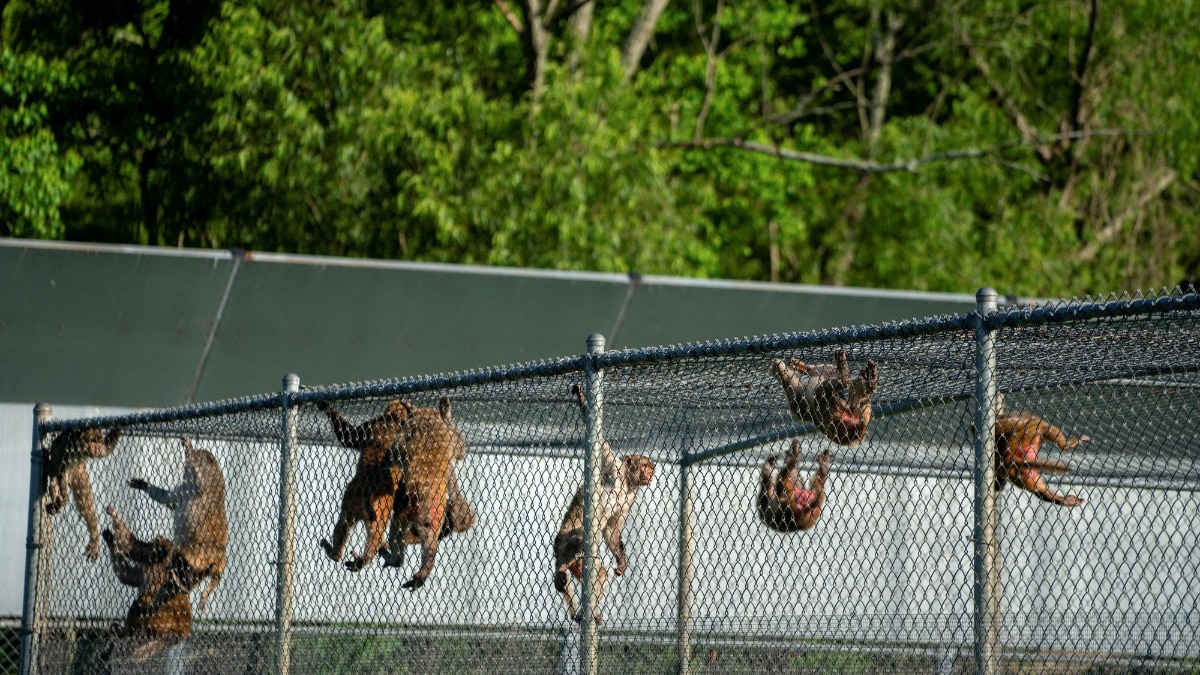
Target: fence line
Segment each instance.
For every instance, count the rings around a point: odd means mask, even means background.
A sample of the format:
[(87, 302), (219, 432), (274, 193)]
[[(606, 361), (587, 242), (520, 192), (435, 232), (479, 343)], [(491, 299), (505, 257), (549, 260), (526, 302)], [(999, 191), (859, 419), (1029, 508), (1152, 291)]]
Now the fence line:
[[(277, 672), (382, 670), (395, 661), (476, 671), (701, 672), (710, 664), (729, 669), (866, 667), (891, 670), (999, 672), (1013, 662), (1200, 667), (1200, 639), (1177, 626), (1196, 626), (1198, 516), (1171, 507), (1200, 494), (1200, 349), (1200, 295), (1181, 291), (997, 311), (995, 290), (981, 288), (977, 312), (900, 323), (636, 350), (604, 351), (602, 335), (589, 336), (587, 353), (576, 357), (429, 377), (307, 388), (292, 374), (281, 392), (184, 407), (81, 420), (50, 420), (48, 405), (35, 418), (24, 613), (21, 624), (21, 673), (147, 667), (112, 655), (115, 645), (156, 641), (103, 626), (122, 615), (127, 593), (106, 574), (108, 560), (80, 561), (76, 522), (44, 516), (42, 469), (49, 439), (70, 430), (122, 427), (121, 449), (108, 458), (87, 461), (101, 504), (116, 502), (139, 533), (166, 527), (165, 514), (127, 495), (132, 475), (163, 481), (178, 465), (169, 440), (184, 434), (213, 447), (229, 484), (229, 568), (214, 607), (198, 613), (197, 631), (166, 662), (213, 668), (233, 658), (268, 664)], [(328, 529), (346, 478), (347, 441), (329, 427), (324, 405), (336, 404), (355, 420), (375, 419), (389, 398), (428, 406), (439, 393), (454, 399), (454, 418), (471, 451), (457, 466), (475, 513), (466, 530), (444, 531), (433, 586), (409, 595), (389, 571), (341, 572), (311, 542)], [(870, 431), (864, 443), (829, 443), (813, 422), (795, 420), (765, 365), (772, 356), (828, 360), (831, 347), (880, 364)], [(789, 440), (805, 463), (820, 448), (836, 450), (837, 476), (820, 522), (808, 532), (773, 534), (755, 520), (751, 450), (780, 454)], [(995, 429), (1009, 405), (1026, 406), (1098, 448), (1036, 466), (1066, 489), (1091, 486), (1096, 494), (1077, 509), (1041, 503), (1014, 484), (1031, 469), (997, 462), (999, 437), (973, 429)], [(638, 553), (618, 587), (610, 577), (604, 624), (589, 618), (600, 613), (602, 446), (611, 442), (617, 453), (650, 453), (665, 474), (640, 493), (624, 536)], [(567, 622), (551, 587), (546, 545), (568, 496), (584, 485), (581, 626)], [(1039, 547), (1057, 552), (1081, 549), (1099, 556), (1080, 580), (1052, 574)], [(1113, 632), (1081, 633), (1070, 610), (1083, 605), (1105, 608), (1095, 625)], [(637, 652), (644, 661), (613, 658), (620, 645), (627, 655), (641, 645), (673, 646), (673, 653)], [(1151, 646), (1132, 650), (1115, 636), (1136, 625)], [(587, 404), (582, 419), (566, 391), (582, 384)], [(391, 523), (401, 523), (403, 507), (422, 497), (398, 493)], [(208, 646), (216, 636), (244, 652), (226, 654)], [(1162, 587), (1162, 567), (1173, 565), (1177, 588)], [(1150, 518), (1148, 540), (1126, 511)], [(245, 621), (270, 614), (268, 624)]]

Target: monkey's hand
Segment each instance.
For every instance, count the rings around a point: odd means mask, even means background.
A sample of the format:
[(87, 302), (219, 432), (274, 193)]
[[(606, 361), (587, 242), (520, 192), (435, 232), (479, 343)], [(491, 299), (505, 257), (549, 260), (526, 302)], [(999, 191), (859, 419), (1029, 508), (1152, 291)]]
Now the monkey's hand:
[(99, 539), (91, 540), (85, 550), (85, 556), (90, 560), (95, 561), (99, 555)]
[(425, 584), (427, 578), (418, 574), (412, 577), (409, 581), (403, 584), (403, 588), (407, 588), (413, 591), (418, 589)]
[(823, 472), (828, 472), (832, 459), (832, 454), (827, 450), (818, 455), (817, 462), (819, 470)]
[(1070, 507), (1076, 507), (1082, 505), (1084, 499), (1074, 495), (1067, 495), (1064, 500), (1064, 505)]
[(874, 392), (878, 383), (878, 368), (873, 360), (868, 359), (866, 365), (860, 373), (860, 376), (866, 385), (866, 391), (868, 395)]
[(131, 488), (138, 490), (144, 491), (149, 488), (149, 483), (144, 479), (134, 477), (136, 478), (131, 478), (127, 481), (127, 485)]
[(1076, 448), (1081, 444), (1087, 442), (1091, 440), (1090, 436), (1085, 434), (1078, 437), (1069, 438), (1066, 449), (1068, 450), (1072, 450)]
[(618, 561), (618, 564), (614, 571), (617, 576), (622, 576), (628, 568), (627, 560), (623, 555)]
[(318, 400), (315, 404), (318, 409), (323, 412), (328, 413), (333, 410), (333, 406), (327, 401), (323, 400)]
[(769, 466), (774, 467), (779, 458), (779, 454), (773, 454), (768, 456), (765, 461)]
[(357, 572), (364, 568), (366, 564), (365, 559), (357, 555), (352, 555), (351, 559), (344, 563), (347, 569), (352, 572)]

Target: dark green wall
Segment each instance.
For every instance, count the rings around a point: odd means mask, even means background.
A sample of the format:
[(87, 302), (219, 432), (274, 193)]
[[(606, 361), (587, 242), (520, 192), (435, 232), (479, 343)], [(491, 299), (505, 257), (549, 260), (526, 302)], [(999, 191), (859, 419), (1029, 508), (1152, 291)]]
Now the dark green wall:
[(304, 383), (316, 385), (449, 372), (581, 354), (589, 332), (605, 333), (610, 350), (875, 323), (973, 310), (974, 299), (968, 296), (644, 277), (633, 281), (624, 275), (556, 272), (277, 255), (55, 243), (0, 238), (0, 401), (143, 407), (167, 406), (279, 390), (283, 374), (296, 371)]

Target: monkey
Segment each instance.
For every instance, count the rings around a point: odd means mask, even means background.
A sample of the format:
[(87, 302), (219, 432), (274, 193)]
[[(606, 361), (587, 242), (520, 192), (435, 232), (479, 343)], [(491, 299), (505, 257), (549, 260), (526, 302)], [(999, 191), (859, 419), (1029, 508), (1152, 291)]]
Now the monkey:
[(403, 587), (414, 591), (424, 585), (433, 569), (440, 540), (451, 533), (466, 531), (475, 523), (475, 513), (463, 496), (453, 466), (453, 461), (465, 457), (466, 444), (453, 419), (449, 398), (441, 397), (438, 408), (417, 408), (411, 421), (410, 430), (396, 449), (396, 457), (403, 469), (403, 481), (397, 492), (388, 546), (381, 553), (387, 567), (398, 567), (403, 564), (406, 545), (419, 542), (422, 552), (421, 567)]
[(185, 457), (183, 481), (171, 491), (157, 487), (140, 478), (129, 478), (127, 486), (146, 493), (151, 499), (173, 510), (173, 544), (175, 552), (170, 558), (170, 578), (162, 585), (154, 601), (156, 605), (169, 601), (172, 595), (179, 593), (187, 594), (208, 579), (197, 606), (203, 609), (221, 581), (227, 561), (228, 532), (226, 508), (226, 485), (219, 462), (210, 451), (193, 447), (190, 439), (180, 436)]
[(824, 484), (828, 477), (832, 454), (826, 450), (816, 456), (817, 470), (812, 477), (809, 489), (804, 489), (802, 481), (798, 480), (799, 440), (794, 438), (782, 471), (775, 473), (776, 455), (771, 455), (761, 464), (761, 481), (757, 505), (758, 517), (770, 528), (780, 532), (787, 533), (811, 529), (820, 517), (825, 500)]
[[(111, 528), (105, 529), (101, 535), (108, 548), (112, 567), (119, 581), (123, 584), (137, 588), (137, 594), (128, 611), (124, 623), (117, 625), (117, 637), (131, 640), (134, 644), (131, 655), (134, 661), (144, 661), (191, 634), (193, 616), (188, 592), (181, 590), (168, 590), (172, 584), (172, 561), (180, 554), (169, 539), (159, 536), (148, 542), (137, 539), (113, 506), (106, 509), (112, 523)], [(106, 652), (105, 661), (110, 659), (116, 647), (115, 642)], [(167, 595), (161, 600), (158, 596), (165, 591)]]
[[(634, 504), (638, 488), (651, 484), (655, 467), (654, 463), (648, 456), (637, 454), (625, 455), (618, 461), (608, 441), (601, 438), (601, 474), (600, 495), (595, 507), (599, 510), (603, 539), (618, 564), (613, 572), (619, 577), (627, 571), (628, 559), (622, 535), (625, 522)], [(563, 596), (569, 618), (574, 621), (582, 621), (581, 612), (576, 611), (569, 575), (581, 580), (583, 573), (584, 486), (580, 486), (571, 501), (553, 543), (555, 562), (554, 587)], [(604, 596), (608, 575), (605, 565), (598, 565), (596, 604), (598, 608)], [(582, 389), (574, 384), (571, 390), (582, 412), (586, 415), (586, 400)], [(593, 616), (598, 624), (603, 618), (598, 609)]]
[(1086, 435), (1069, 438), (1057, 427), (1028, 411), (1012, 411), (999, 414), (994, 429), (996, 446), (995, 463), (995, 490), (1000, 491), (1008, 482), (1035, 495), (1040, 499), (1054, 504), (1072, 507), (1080, 506), (1084, 500), (1076, 495), (1061, 495), (1050, 488), (1041, 476), (1039, 471), (1060, 475), (1069, 474), (1069, 466), (1063, 462), (1038, 460), (1037, 454), (1042, 440), (1051, 442), (1064, 451), (1072, 450), (1091, 439)]
[(782, 386), (792, 415), (795, 419), (811, 423), (831, 440), (840, 445), (856, 446), (865, 436), (872, 414), (870, 399), (878, 385), (878, 372), (874, 361), (869, 359), (857, 379), (851, 379), (845, 350), (837, 350), (835, 354), (835, 365), (823, 364), (811, 365), (797, 359), (774, 359), (769, 370)]
[[(322, 539), (321, 544), (330, 558), (339, 562), (344, 553), (349, 531), (359, 521), (368, 528), (368, 539), (362, 556), (356, 556), (345, 565), (354, 572), (361, 569), (378, 553), (384, 560), (386, 568), (403, 565), (405, 548), (409, 543), (420, 543), (422, 550), (421, 567), (403, 587), (414, 591), (424, 584), (433, 570), (439, 540), (451, 532), (464, 531), (474, 524), (475, 514), (463, 496), (451, 463), (465, 456), (466, 443), (454, 424), (449, 398), (441, 397), (438, 408), (416, 408), (404, 398), (391, 402), (381, 416), (354, 428), (328, 403), (317, 404), (329, 418), (340, 444), (360, 451), (358, 468), (343, 496), (342, 508), (332, 542)], [(392, 521), (387, 547), (382, 543), (389, 516)]]
[(341, 508), (331, 541), (321, 538), (320, 544), (328, 557), (336, 562), (342, 562), (351, 529), (361, 521), (367, 529), (367, 540), (361, 555), (352, 553), (345, 565), (350, 571), (358, 571), (371, 562), (382, 545), (388, 518), (392, 511), (396, 492), (402, 483), (403, 468), (387, 461), (390, 449), (399, 443), (405, 430), (405, 421), (413, 416), (414, 407), (405, 399), (398, 399), (388, 403), (382, 414), (358, 426), (351, 425), (339, 411), (326, 401), (317, 401), (317, 406), (329, 419), (335, 436), (342, 446), (359, 451), (359, 455), (355, 473), (343, 491)]
[[(400, 567), (403, 562), (403, 547), (420, 542), (415, 526), (407, 517), (408, 501), (404, 486), (400, 485), (395, 496), (392, 519), (389, 526), (388, 543), (379, 549), (380, 556), (385, 559), (385, 567)], [(476, 514), (463, 493), (455, 471), (452, 467), (447, 485), (446, 509), (442, 527), (439, 534), (439, 540), (455, 533), (467, 532), (476, 522)]]
[(77, 510), (85, 522), (90, 537), (84, 553), (87, 558), (94, 561), (99, 557), (100, 528), (93, 502), (93, 495), (86, 463), (87, 459), (107, 457), (114, 451), (122, 432), (121, 427), (115, 427), (105, 433), (99, 428), (75, 429), (60, 432), (55, 438), (45, 455), (45, 476), (43, 480), (43, 493), (46, 499), (45, 510), (51, 516), (58, 514), (66, 505), (68, 489), (71, 493)]

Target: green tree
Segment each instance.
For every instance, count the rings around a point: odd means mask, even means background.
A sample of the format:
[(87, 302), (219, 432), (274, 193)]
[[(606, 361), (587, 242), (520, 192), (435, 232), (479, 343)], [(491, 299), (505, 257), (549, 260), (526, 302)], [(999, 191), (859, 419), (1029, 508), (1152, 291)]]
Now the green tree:
[(67, 84), (66, 68), (60, 63), (48, 63), (37, 55), (15, 53), (5, 45), (0, 50), (0, 232), (8, 236), (51, 238), (62, 237), (64, 230), (60, 207), (71, 194), (70, 181), (81, 165), (80, 157), (72, 152), (62, 152), (54, 132), (48, 125), (48, 98)]
[(1009, 0), (923, 4), (912, 0), (838, 0), (829, 3), (633, 0), (576, 3), (557, 0), (474, 0), (450, 3), (135, 2), (101, 7), (70, 0), (16, 0), (4, 9), (5, 69), (58, 75), (16, 77), (3, 122), (5, 167), (36, 167), (37, 179), (6, 182), (2, 209), (27, 214), (12, 234), (569, 269), (605, 270), (970, 292), (984, 283), (1018, 294), (1048, 296), (1165, 285), (1200, 276), (1200, 239), (1196, 214), (1200, 43), (1193, 4), (1087, 0), (1032, 5)]

